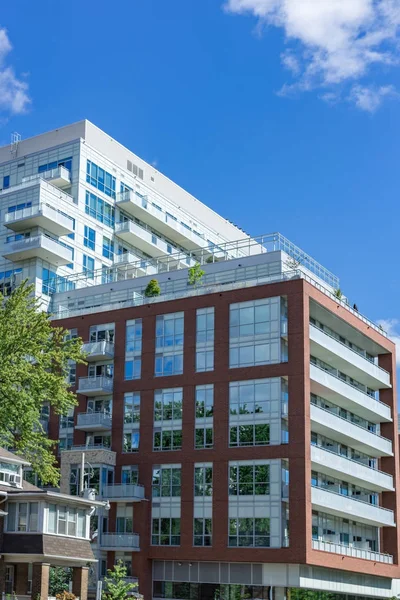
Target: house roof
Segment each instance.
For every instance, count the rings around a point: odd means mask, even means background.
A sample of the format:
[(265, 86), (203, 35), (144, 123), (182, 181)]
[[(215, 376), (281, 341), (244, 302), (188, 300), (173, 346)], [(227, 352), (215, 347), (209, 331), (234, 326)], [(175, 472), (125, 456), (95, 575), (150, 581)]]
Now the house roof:
[(1, 447), (0, 448), (0, 460), (4, 459), (10, 462), (19, 464), (24, 465), (30, 465), (29, 461), (21, 457), (16, 455), (16, 454), (5, 449)]

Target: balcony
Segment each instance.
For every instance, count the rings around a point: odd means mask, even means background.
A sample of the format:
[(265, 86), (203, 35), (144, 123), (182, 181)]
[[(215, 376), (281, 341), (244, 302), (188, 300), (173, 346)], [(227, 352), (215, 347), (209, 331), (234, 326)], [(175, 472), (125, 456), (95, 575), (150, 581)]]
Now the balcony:
[(95, 396), (108, 395), (112, 393), (113, 389), (113, 379), (105, 376), (97, 376), (93, 377), (83, 377), (79, 378), (79, 383), (77, 393), (87, 396)]
[(52, 207), (43, 203), (40, 203), (33, 206), (5, 214), (4, 224), (7, 228), (17, 232), (35, 227), (40, 227), (57, 236), (66, 235), (74, 231), (74, 223), (73, 219), (66, 215), (61, 213)]
[(335, 452), (312, 444), (311, 449), (311, 459), (312, 469), (321, 473), (332, 477), (336, 479), (342, 479), (361, 487), (367, 486), (371, 491), (381, 492), (384, 491), (393, 491), (393, 477), (388, 474), (372, 468), (355, 460), (350, 459)]
[(348, 546), (327, 541), (319, 540), (312, 540), (312, 546), (313, 550), (336, 553), (345, 556), (374, 561), (377, 562), (389, 564), (393, 564), (393, 556), (387, 554), (375, 552), (365, 548), (354, 546)]
[(183, 253), (176, 255), (180, 251), (178, 249), (153, 233), (150, 229), (140, 225), (132, 221), (126, 221), (115, 224), (115, 235), (121, 239), (138, 248), (150, 256), (154, 257), (158, 257), (162, 256), (171, 257), (171, 262), (181, 263), (187, 266), (191, 266), (196, 262), (188, 257)]
[(312, 431), (333, 439), (338, 442), (349, 446), (372, 457), (393, 456), (391, 440), (375, 434), (360, 426), (353, 423), (330, 410), (311, 404), (310, 409), (310, 416), (312, 424)]
[(100, 360), (106, 360), (114, 358), (114, 344), (103, 340), (96, 342), (87, 342), (83, 344), (82, 350), (86, 355), (86, 362), (92, 362)]
[[(178, 244), (189, 250), (197, 250), (202, 248), (206, 248), (209, 244), (205, 235), (201, 235), (183, 225), (167, 211), (160, 208), (156, 208), (147, 197), (138, 195), (133, 191), (127, 190), (118, 194), (116, 205), (121, 208), (130, 215), (138, 218), (147, 223), (156, 230)], [(189, 217), (182, 214), (182, 220), (190, 220)], [(170, 210), (176, 213), (178, 212), (171, 207)]]
[(62, 166), (60, 166), (53, 169), (48, 170), (40, 173), (40, 177), (50, 182), (54, 185), (62, 189), (71, 186), (71, 174), (69, 170)]
[(103, 550), (109, 550), (140, 551), (139, 538), (139, 534), (117, 533), (102, 533), (100, 540), (100, 545)]
[(326, 399), (334, 404), (338, 405), (374, 423), (387, 422), (391, 422), (391, 410), (389, 406), (379, 401), (339, 378), (335, 376), (331, 373), (311, 363), (310, 368), (311, 392)]
[(79, 413), (77, 416), (77, 424), (75, 428), (78, 430), (89, 431), (89, 432), (104, 431), (111, 430), (112, 424), (112, 417), (110, 413), (104, 412), (90, 412), (86, 413)]
[(104, 486), (103, 491), (103, 498), (108, 499), (112, 501), (123, 502), (138, 502), (144, 499), (144, 487), (140, 485), (132, 484), (116, 484), (112, 485)]
[(3, 244), (0, 253), (6, 259), (16, 262), (33, 258), (39, 258), (56, 266), (65, 265), (73, 262), (72, 250), (62, 245), (56, 241), (44, 235), (37, 235), (39, 236), (30, 237), (17, 241)]
[(319, 510), (323, 512), (343, 518), (350, 519), (376, 527), (395, 527), (394, 516), (394, 512), (390, 510), (376, 506), (360, 500), (318, 487), (313, 486), (311, 492), (312, 505), (314, 510)]
[(354, 379), (367, 386), (374, 389), (390, 388), (391, 386), (389, 373), (363, 356), (358, 352), (352, 349), (318, 327), (310, 323), (310, 346), (311, 354), (335, 368), (344, 372)]
[(124, 266), (128, 265), (131, 267), (135, 267), (137, 271), (137, 275), (136, 276), (157, 274), (157, 268), (151, 264), (151, 262), (143, 259), (132, 252), (126, 252), (126, 253), (115, 256), (113, 262), (114, 266)]

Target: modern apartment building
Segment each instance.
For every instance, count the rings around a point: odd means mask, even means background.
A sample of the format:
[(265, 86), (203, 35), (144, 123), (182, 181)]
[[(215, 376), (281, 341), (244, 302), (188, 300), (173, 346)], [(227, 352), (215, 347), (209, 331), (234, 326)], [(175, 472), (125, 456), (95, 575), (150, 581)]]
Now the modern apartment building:
[[(84, 340), (88, 365), (70, 365), (70, 382), (80, 401), (74, 412), (61, 418), (50, 414), (48, 436), (60, 440), (61, 492), (78, 495), (83, 456), (85, 484), (112, 505), (109, 513), (99, 511), (92, 545), (99, 563), (93, 581), (117, 560), (123, 560), (145, 598), (193, 600), (298, 599), (305, 590), (329, 593), (328, 599), (393, 598), (399, 591), (399, 468), (394, 345), (378, 327), (340, 297), (338, 278), (278, 233), (251, 239), (86, 121), (21, 143), (15, 148), (0, 149), (0, 175), (3, 179), (2, 227), (7, 268), (31, 277), (58, 324)], [(60, 237), (73, 247), (73, 266), (51, 262), (56, 259), (40, 244), (60, 245)], [(72, 233), (52, 231), (59, 215), (73, 219)], [(200, 261), (204, 274), (200, 281), (190, 285), (187, 269)], [(27, 237), (7, 241), (10, 225), (21, 221)], [(146, 297), (146, 286), (154, 277), (160, 285), (160, 296)], [(29, 256), (9, 253), (9, 244), (29, 249)], [(69, 181), (69, 198), (60, 188), (60, 174)], [(18, 163), (31, 166), (19, 180)], [(41, 214), (50, 207), (58, 213), (49, 219)], [(35, 189), (39, 199), (27, 205)]]

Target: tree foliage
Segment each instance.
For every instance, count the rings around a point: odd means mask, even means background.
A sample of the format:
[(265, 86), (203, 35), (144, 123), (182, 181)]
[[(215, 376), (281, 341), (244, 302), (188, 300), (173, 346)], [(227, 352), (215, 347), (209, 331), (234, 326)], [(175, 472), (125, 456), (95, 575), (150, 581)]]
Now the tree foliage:
[(144, 292), (144, 296), (147, 297), (155, 297), (160, 295), (161, 293), (161, 289), (158, 280), (154, 279), (153, 279), (151, 280), (150, 280)]
[(53, 451), (54, 441), (48, 439), (40, 423), (41, 409), (46, 402), (56, 414), (64, 414), (76, 404), (76, 396), (68, 388), (67, 378), (68, 370), (68, 361), (84, 362), (82, 351), (82, 339), (66, 339), (64, 328), (52, 327), (49, 314), (41, 310), (40, 301), (32, 295), (34, 287), (24, 282), (6, 298), (0, 295), (0, 446), (12, 449), (32, 463), (32, 467), (44, 484), (58, 485), (59, 472), (55, 465), (55, 457)]
[(69, 584), (72, 579), (72, 573), (70, 568), (66, 568), (58, 566), (51, 566), (49, 573), (49, 595), (53, 597), (69, 589)]
[(133, 591), (137, 589), (137, 584), (128, 582), (124, 579), (127, 577), (127, 569), (122, 561), (118, 561), (114, 566), (114, 570), (108, 570), (107, 575), (104, 579), (104, 590), (102, 594), (102, 600), (126, 600)]
[(200, 263), (196, 262), (194, 266), (188, 269), (188, 284), (191, 285), (195, 285), (201, 281), (205, 273), (205, 272), (201, 267)]

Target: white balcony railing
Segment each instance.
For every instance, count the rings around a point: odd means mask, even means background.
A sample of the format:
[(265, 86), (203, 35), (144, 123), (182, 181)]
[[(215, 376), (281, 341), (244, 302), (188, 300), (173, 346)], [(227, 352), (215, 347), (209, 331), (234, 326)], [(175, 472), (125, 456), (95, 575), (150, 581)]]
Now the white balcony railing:
[[(42, 202), (35, 205), (11, 212), (5, 214), (4, 224), (11, 229), (20, 230), (29, 226), (41, 225), (50, 231), (54, 231), (59, 235), (63, 235), (74, 231), (74, 222), (72, 218), (60, 212), (51, 206)], [(27, 221), (32, 223), (26, 223)]]
[(110, 413), (106, 412), (90, 412), (85, 413), (79, 413), (77, 416), (77, 428), (85, 429), (90, 430), (100, 430), (111, 429), (112, 423), (112, 418)]
[(114, 499), (137, 500), (144, 500), (144, 486), (136, 484), (114, 484), (105, 486), (104, 485), (103, 492), (103, 497), (110, 500)]
[(96, 376), (94, 377), (83, 377), (79, 378), (79, 384), (77, 392), (81, 394), (88, 394), (95, 395), (98, 393), (112, 393), (113, 387), (113, 379), (105, 376)]
[(124, 548), (129, 549), (133, 551), (140, 549), (139, 540), (139, 535), (134, 533), (130, 534), (126, 533), (101, 533), (100, 543), (101, 547), (106, 548), (119, 549)]
[(67, 264), (73, 261), (72, 250), (66, 247), (57, 241), (45, 235), (40, 235), (25, 238), (17, 241), (2, 244), (0, 251), (1, 255), (15, 261), (22, 260), (36, 256), (47, 260), (55, 264)]
[(330, 552), (356, 558), (374, 561), (377, 562), (389, 564), (393, 564), (393, 556), (388, 554), (375, 552), (368, 549), (356, 547), (357, 546), (348, 546), (327, 541), (319, 540), (312, 540), (312, 548), (315, 550)]
[(114, 358), (114, 344), (107, 341), (103, 340), (96, 342), (87, 342), (83, 344), (82, 351), (87, 355), (86, 358), (88, 360), (96, 360), (102, 357), (107, 358)]

